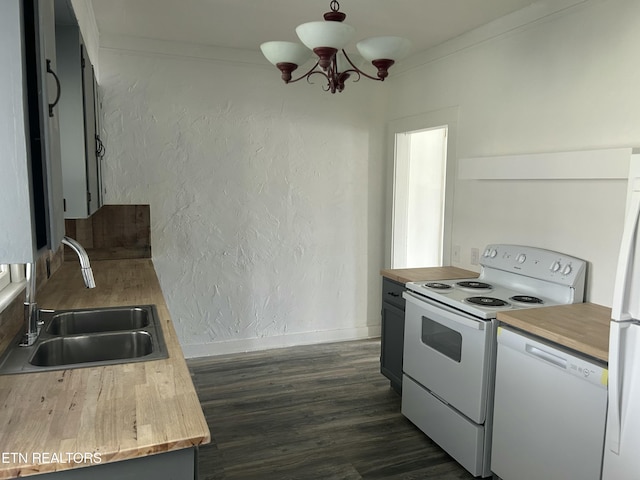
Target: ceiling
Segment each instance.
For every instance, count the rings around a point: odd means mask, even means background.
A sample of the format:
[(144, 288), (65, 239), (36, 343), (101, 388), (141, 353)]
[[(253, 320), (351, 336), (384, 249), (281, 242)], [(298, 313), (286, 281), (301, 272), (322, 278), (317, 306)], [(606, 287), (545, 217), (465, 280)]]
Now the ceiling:
[[(183, 42), (222, 47), (257, 50), (262, 42), (273, 40), (285, 40), (296, 41), (295, 28), (298, 24), (322, 19), (322, 14), (329, 10), (329, 0), (91, 0), (100, 35), (129, 36)], [(346, 22), (357, 28), (356, 40), (377, 35), (401, 35), (409, 38), (413, 44), (413, 53), (425, 50), (505, 15), (535, 3), (531, 0), (341, 0), (340, 10), (347, 14)]]

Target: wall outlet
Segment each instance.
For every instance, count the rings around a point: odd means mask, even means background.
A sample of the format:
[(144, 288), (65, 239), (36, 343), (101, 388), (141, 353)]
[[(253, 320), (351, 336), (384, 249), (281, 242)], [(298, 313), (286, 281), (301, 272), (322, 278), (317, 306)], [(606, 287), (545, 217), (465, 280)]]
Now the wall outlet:
[(452, 257), (452, 261), (455, 262), (460, 263), (460, 245), (455, 245), (453, 246)]
[(479, 249), (477, 248), (471, 248), (471, 264), (474, 265), (478, 265), (479, 263)]

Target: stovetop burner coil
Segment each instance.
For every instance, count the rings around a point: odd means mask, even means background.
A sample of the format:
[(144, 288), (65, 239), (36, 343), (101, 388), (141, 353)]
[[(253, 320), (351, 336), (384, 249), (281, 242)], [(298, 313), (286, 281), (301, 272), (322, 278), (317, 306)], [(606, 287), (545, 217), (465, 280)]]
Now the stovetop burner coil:
[(469, 297), (464, 300), (467, 302), (476, 305), (486, 307), (504, 307), (509, 305), (509, 303), (501, 299), (496, 298), (492, 297), (480, 296), (472, 296), (474, 297)]
[(511, 297), (510, 296), (510, 300), (521, 303), (532, 304), (540, 304), (544, 303), (543, 300), (537, 297), (532, 296), (528, 295), (516, 295)]
[(437, 282), (427, 282), (429, 283), (425, 283), (425, 286), (432, 289), (439, 290), (448, 290), (454, 288), (450, 285), (445, 283)]
[(484, 282), (476, 281), (460, 281), (462, 282), (457, 282), (456, 285), (463, 288), (474, 289), (492, 289), (492, 285)]

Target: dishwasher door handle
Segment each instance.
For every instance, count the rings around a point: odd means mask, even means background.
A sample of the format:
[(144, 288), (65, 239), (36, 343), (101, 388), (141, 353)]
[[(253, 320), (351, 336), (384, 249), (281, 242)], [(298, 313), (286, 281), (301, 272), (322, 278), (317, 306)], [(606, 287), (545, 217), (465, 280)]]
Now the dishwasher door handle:
[(525, 348), (527, 353), (540, 359), (548, 363), (550, 363), (566, 370), (568, 361), (564, 358), (554, 354), (546, 351), (535, 346), (527, 343)]

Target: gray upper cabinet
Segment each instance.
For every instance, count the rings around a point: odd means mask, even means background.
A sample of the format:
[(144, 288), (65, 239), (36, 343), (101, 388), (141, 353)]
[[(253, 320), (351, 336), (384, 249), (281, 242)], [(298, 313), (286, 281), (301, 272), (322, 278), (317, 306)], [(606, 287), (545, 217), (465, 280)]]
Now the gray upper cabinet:
[(58, 84), (55, 72), (57, 67), (55, 54), (53, 0), (1, 0), (0, 5), (0, 57), (6, 74), (0, 77), (0, 143), (3, 153), (0, 157), (1, 184), (0, 191), (0, 263), (32, 263), (40, 251), (46, 248), (57, 248), (64, 232), (62, 189), (57, 111)]
[(98, 149), (96, 142), (96, 87), (94, 70), (85, 48), (81, 33), (77, 25), (70, 22), (60, 23), (56, 24), (56, 43), (59, 74), (63, 92), (60, 101), (60, 127), (64, 197), (65, 201), (65, 218), (86, 218), (93, 214), (101, 205)]
[(88, 196), (88, 210), (90, 215), (94, 213), (101, 205), (101, 188), (99, 172), (99, 160), (97, 144), (97, 103), (96, 99), (97, 95), (97, 87), (94, 68), (88, 57), (84, 43), (81, 50), (82, 60), (83, 98), (84, 102), (85, 142), (87, 182)]
[(39, 90), (40, 98), (41, 123), (44, 122), (43, 129), (44, 140), (43, 147), (45, 158), (45, 173), (48, 204), (48, 213), (49, 247), (55, 250), (60, 244), (65, 233), (63, 189), (59, 121), (60, 114), (58, 106), (61, 93), (57, 69), (55, 34), (55, 21), (54, 0), (38, 0), (36, 3), (38, 11), (40, 56), (40, 72), (38, 79), (44, 83)]

